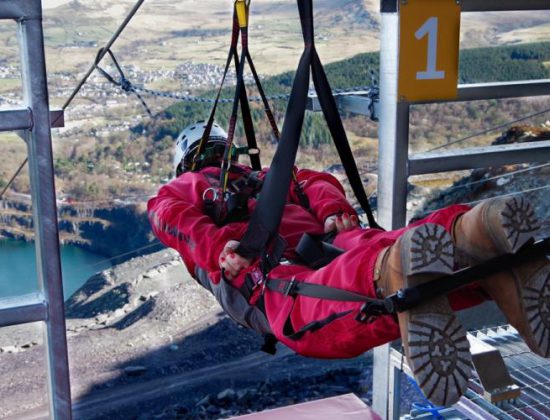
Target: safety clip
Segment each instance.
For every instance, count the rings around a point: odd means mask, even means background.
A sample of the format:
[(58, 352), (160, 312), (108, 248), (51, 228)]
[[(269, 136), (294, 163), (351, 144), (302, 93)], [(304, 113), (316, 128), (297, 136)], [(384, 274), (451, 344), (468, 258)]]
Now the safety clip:
[(364, 323), (369, 323), (373, 322), (376, 318), (382, 315), (386, 315), (393, 312), (393, 308), (389, 307), (392, 304), (385, 300), (372, 300), (364, 303), (361, 308), (355, 319), (359, 322)]
[(210, 187), (203, 192), (203, 201), (208, 202), (214, 202), (218, 200), (219, 194), (218, 189), (214, 188), (215, 187)]

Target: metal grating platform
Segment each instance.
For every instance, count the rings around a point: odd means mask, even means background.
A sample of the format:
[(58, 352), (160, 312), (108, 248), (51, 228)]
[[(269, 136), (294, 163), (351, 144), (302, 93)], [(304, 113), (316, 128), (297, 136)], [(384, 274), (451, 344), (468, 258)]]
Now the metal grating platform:
[[(481, 398), (482, 391), (479, 381), (474, 380), (470, 381), (471, 392), (467, 396), (469, 400), (477, 405), (488, 414), (499, 419), (550, 419), (550, 359), (545, 359), (531, 352), (514, 328), (510, 326), (505, 326), (477, 331), (472, 335), (499, 350), (514, 382), (521, 387), (521, 395), (515, 402), (505, 402), (498, 407), (493, 406), (487, 407), (487, 403)], [(456, 408), (460, 411), (467, 406), (462, 401), (457, 404)]]

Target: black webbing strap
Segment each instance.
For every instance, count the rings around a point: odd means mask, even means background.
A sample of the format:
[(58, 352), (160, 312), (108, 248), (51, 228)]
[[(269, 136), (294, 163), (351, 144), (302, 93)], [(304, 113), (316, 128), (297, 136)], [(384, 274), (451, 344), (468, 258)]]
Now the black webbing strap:
[(225, 80), (231, 63), (234, 58), (234, 51), (236, 51), (239, 35), (239, 27), (234, 13), (233, 19), (232, 38), (222, 77), (207, 123), (200, 142), (194, 157), (192, 169), (194, 171), (200, 169), (200, 168), (197, 164), (200, 157), (204, 154), (214, 121), (217, 108)]
[[(355, 318), (359, 322), (368, 322), (381, 315), (386, 315), (393, 312), (393, 307), (386, 306), (392, 302), (381, 299), (375, 299), (353, 292), (342, 289), (311, 283), (301, 282), (297, 281), (293, 278), (292, 280), (274, 279), (267, 279), (265, 284), (268, 289), (288, 296), (294, 297), (298, 295), (303, 296), (321, 299), (363, 303)], [(354, 311), (348, 310), (343, 312), (334, 313), (323, 319), (314, 321), (304, 326), (298, 331), (294, 331), (291, 324), (288, 319), (284, 327), (284, 333), (289, 339), (296, 340), (300, 339), (306, 332), (313, 332), (321, 328), (331, 322)]]
[[(237, 79), (242, 78), (244, 69), (241, 69), (237, 48), (239, 36), (242, 32), (238, 22), (236, 11), (234, 9), (231, 43), (219, 88), (197, 151), (195, 155), (195, 160), (200, 158), (203, 154), (206, 148), (207, 144), (215, 118), (216, 111), (224, 84), (231, 62), (234, 61), (237, 75)], [(259, 150), (257, 145), (249, 103), (245, 89), (237, 87), (234, 104), (240, 102), (245, 134), (249, 150), (255, 151)], [(250, 156), (252, 169), (261, 170), (261, 165), (259, 153), (251, 153)], [(243, 45), (248, 45), (247, 37), (242, 39)], [(236, 125), (236, 110), (234, 105), (235, 121)], [(199, 169), (196, 164), (193, 169)], [(230, 159), (230, 154), (227, 158)]]
[(269, 171), (265, 179), (263, 188), (246, 232), (235, 252), (247, 258), (255, 258), (261, 256), (264, 251), (269, 248), (269, 244), (277, 234), (290, 184), (300, 138), (307, 102), (311, 68), (313, 75), (313, 79), (323, 111), (343, 163), (355, 193), (368, 218), (369, 226), (379, 228), (374, 219), (356, 166), (343, 127), (329, 84), (315, 49), (314, 40), (313, 13), (312, 0), (298, 0), (298, 5), (304, 42), (304, 48), (295, 77), (287, 109), (281, 138)]
[(251, 57), (248, 50), (246, 52), (246, 56), (250, 69), (255, 81), (262, 103), (264, 107), (264, 111), (270, 124), (273, 134), (278, 142), (280, 137), (280, 133), (266, 95), (264, 91), (260, 80)]
[(290, 280), (280, 279), (268, 279), (266, 282), (266, 287), (271, 290), (285, 295), (292, 296), (300, 295), (315, 298), (340, 301), (361, 302), (374, 301), (379, 302), (379, 299), (375, 299), (353, 292), (346, 290), (323, 285), (319, 284), (302, 282), (294, 279)]
[[(486, 278), (499, 272), (505, 272), (527, 263), (537, 258), (548, 258), (550, 251), (550, 238), (546, 238), (537, 242), (526, 245), (514, 254), (504, 254), (493, 258), (477, 265), (460, 270), (452, 274), (437, 278), (425, 283), (412, 287), (402, 289), (397, 292), (382, 299), (375, 299), (342, 289), (316, 284), (297, 281), (294, 278), (290, 280), (276, 279), (267, 279), (265, 284), (268, 289), (278, 293), (293, 297), (298, 295), (322, 299), (357, 302), (364, 302), (356, 318), (359, 322), (367, 322), (374, 317), (407, 311), (436, 297), (446, 295), (460, 288)], [(490, 281), (499, 281), (495, 278)]]
[(290, 316), (284, 326), (283, 332), (289, 340), (290, 339), (296, 341), (300, 339), (308, 332), (314, 332), (320, 329), (334, 321), (347, 315), (353, 311), (350, 310), (346, 311), (333, 313), (323, 319), (319, 320), (313, 321), (305, 325), (297, 331), (293, 331), (292, 324), (290, 321)]
[[(310, 77), (309, 70), (312, 52), (307, 45), (301, 57), (294, 80), (285, 116), (285, 120), (279, 143), (272, 161), (271, 167), (264, 180), (264, 184), (254, 212), (252, 216), (247, 230), (236, 251), (240, 255), (246, 258), (254, 258), (260, 256), (277, 233), (289, 188), (300, 137), (307, 101)], [(309, 30), (313, 31), (312, 25)], [(308, 30), (303, 27), (303, 31)]]
[[(236, 47), (234, 50), (234, 58), (237, 76), (239, 78), (243, 79), (241, 86), (239, 100), (240, 100), (242, 120), (248, 147), (253, 153), (249, 153), (251, 163), (251, 167), (255, 170), (261, 170), (261, 164), (258, 146), (257, 143), (248, 99), (246, 90), (244, 87), (244, 74), (239, 74), (240, 67), (239, 64), (240, 62), (238, 53)], [(241, 31), (242, 56), (248, 57), (248, 32)], [(236, 16), (234, 16), (234, 24), (238, 24)], [(244, 73), (244, 66), (242, 70)]]
[(527, 244), (514, 254), (504, 254), (483, 262), (477, 265), (465, 268), (447, 276), (441, 277), (414, 287), (410, 287), (390, 296), (384, 299), (391, 301), (391, 305), (396, 312), (402, 312), (410, 309), (424, 302), (437, 296), (441, 296), (459, 288), (499, 272), (509, 271), (536, 258), (547, 258), (550, 254), (550, 238), (546, 238), (533, 243)]
[[(353, 191), (359, 203), (367, 216), (369, 227), (374, 228), (382, 229), (375, 221), (370, 205), (349, 144), (336, 103), (332, 94), (333, 93), (316, 50), (313, 47), (312, 67), (312, 77), (321, 107), (342, 163)], [(304, 1), (311, 2), (311, 0), (305, 0)]]
[[(250, 55), (247, 50), (247, 58), (250, 69), (255, 81), (261, 99), (263, 104), (265, 113), (271, 127), (272, 132), (277, 142), (280, 140), (280, 133), (270, 106), (262, 86), (254, 64)], [(310, 203), (301, 186), (298, 181), (295, 171), (293, 171), (294, 190), (300, 201), (300, 205), (306, 209), (310, 210)]]

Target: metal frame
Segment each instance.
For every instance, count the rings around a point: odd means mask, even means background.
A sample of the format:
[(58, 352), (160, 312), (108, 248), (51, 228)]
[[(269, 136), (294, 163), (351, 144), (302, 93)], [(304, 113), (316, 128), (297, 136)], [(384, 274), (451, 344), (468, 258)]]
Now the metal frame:
[[(535, 144), (521, 144), (499, 147), (462, 149), (449, 152), (426, 153), (409, 156), (409, 117), (410, 103), (398, 98), (399, 45), (399, 0), (381, 0), (380, 106), (379, 151), (378, 217), (381, 225), (392, 230), (405, 225), (406, 219), (407, 180), (410, 175), (474, 168), (523, 162), (537, 162), (550, 160), (550, 142), (542, 142)], [(395, 364), (390, 363), (390, 345), (385, 345), (374, 349), (373, 390), (373, 408), (384, 418), (398, 418), (399, 413), (396, 407), (399, 391), (399, 381), (395, 381)], [(545, 95), (550, 95), (550, 80), (526, 81), (464, 85), (459, 86), (458, 97), (453, 101), (462, 101)], [(550, 9), (549, 0), (460, 0), (462, 12), (540, 10)], [(426, 101), (421, 103), (449, 102), (451, 101)]]
[[(30, 108), (24, 109), (11, 109), (0, 111), (0, 132), (24, 130), (31, 130), (33, 127), (33, 115)], [(52, 127), (64, 127), (64, 111), (56, 110), (50, 112), (50, 118), (52, 122)]]
[[(45, 322), (44, 346), (47, 353), (50, 418), (59, 419), (72, 419), (70, 385), (60, 255), (51, 140), (50, 121), (42, 23), (42, 9), (40, 0), (12, 0), (0, 2), (0, 19), (16, 19), (22, 68), (23, 96), (26, 109), (17, 109), (0, 112), (0, 131), (19, 130), (27, 144), (35, 236), (38, 282), (38, 293), (21, 297), (0, 300), (0, 327), (10, 325), (40, 321)], [(56, 113), (54, 121), (58, 122), (62, 121), (62, 114)]]

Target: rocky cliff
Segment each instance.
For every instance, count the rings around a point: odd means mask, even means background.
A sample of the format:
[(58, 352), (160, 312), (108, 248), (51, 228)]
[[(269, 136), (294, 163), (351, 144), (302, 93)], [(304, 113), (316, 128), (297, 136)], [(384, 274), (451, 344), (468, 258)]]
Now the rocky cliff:
[[(428, 213), (434, 210), (456, 203), (469, 203), (473, 204), (481, 200), (497, 196), (522, 194), (529, 198), (534, 204), (536, 212), (543, 225), (544, 234), (550, 233), (550, 201), (548, 197), (550, 181), (550, 163), (519, 164), (484, 168), (474, 170), (468, 175), (458, 180), (449, 188), (433, 191), (430, 197), (426, 197), (426, 204), (423, 210), (415, 217), (421, 217), (422, 213)], [(494, 145), (550, 140), (550, 127), (545, 125), (541, 127), (519, 126), (512, 127), (493, 142)]]
[[(93, 206), (84, 204), (75, 204), (58, 202), (58, 213), (60, 240), (62, 244), (70, 244), (77, 245), (95, 253), (111, 257), (131, 256), (145, 252), (150, 252), (160, 248), (152, 234), (147, 218), (145, 203), (117, 203), (110, 205)], [(9, 238), (19, 240), (31, 241), (34, 235), (34, 224), (32, 214), (32, 204), (29, 196), (20, 194), (11, 194), (0, 201), (0, 237)]]

